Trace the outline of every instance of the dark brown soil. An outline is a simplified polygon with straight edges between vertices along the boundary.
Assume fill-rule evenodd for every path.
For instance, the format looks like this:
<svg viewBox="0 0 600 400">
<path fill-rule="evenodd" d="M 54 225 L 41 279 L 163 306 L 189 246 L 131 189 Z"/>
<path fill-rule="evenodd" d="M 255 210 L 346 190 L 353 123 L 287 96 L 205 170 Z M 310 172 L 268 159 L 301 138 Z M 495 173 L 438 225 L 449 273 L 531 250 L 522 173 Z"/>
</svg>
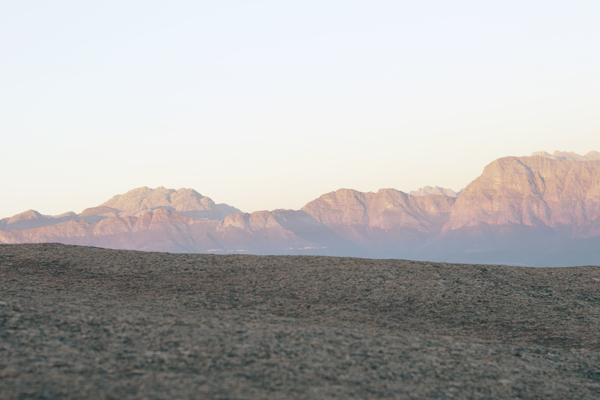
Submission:
<svg viewBox="0 0 600 400">
<path fill-rule="evenodd" d="M 0 399 L 424 399 L 495 399 L 504 398 L 561 399 L 600 399 L 600 267 L 541 269 L 499 266 L 436 264 L 424 262 L 297 256 L 229 256 L 150 253 L 47 244 L 0 245 Z"/>
</svg>

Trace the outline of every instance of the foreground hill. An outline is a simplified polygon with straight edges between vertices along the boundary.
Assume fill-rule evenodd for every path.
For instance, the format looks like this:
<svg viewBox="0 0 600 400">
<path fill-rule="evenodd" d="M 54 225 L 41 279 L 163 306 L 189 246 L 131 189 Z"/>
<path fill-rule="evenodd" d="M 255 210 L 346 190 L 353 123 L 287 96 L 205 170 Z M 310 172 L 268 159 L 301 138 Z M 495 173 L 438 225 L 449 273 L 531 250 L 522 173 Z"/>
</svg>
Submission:
<svg viewBox="0 0 600 400">
<path fill-rule="evenodd" d="M 535 269 L 518 267 L 440 264 L 399 260 L 374 260 L 328 257 L 166 254 L 46 244 L 0 245 L 0 391 L 2 399 L 43 398 L 77 399 L 86 398 L 352 399 L 379 398 L 595 399 L 600 397 L 600 268 L 594 267 Z"/>
</svg>

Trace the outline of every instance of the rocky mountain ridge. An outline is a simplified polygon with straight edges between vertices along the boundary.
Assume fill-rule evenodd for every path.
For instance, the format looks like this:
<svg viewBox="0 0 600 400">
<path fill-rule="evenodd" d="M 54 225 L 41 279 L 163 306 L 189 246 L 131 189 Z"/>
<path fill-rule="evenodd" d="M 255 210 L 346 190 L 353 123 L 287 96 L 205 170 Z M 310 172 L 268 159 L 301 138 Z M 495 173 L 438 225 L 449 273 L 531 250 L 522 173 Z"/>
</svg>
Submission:
<svg viewBox="0 0 600 400">
<path fill-rule="evenodd" d="M 146 187 L 142 187 L 130 191 L 122 195 L 117 195 L 104 203 L 100 206 L 108 207 L 120 210 L 119 216 L 138 216 L 145 212 L 160 209 L 165 209 L 197 219 L 220 220 L 233 213 L 240 213 L 240 210 L 226 204 L 216 204 L 211 198 L 204 196 L 192 189 L 181 189 L 177 190 L 160 187 L 153 189 Z"/>
<path fill-rule="evenodd" d="M 145 187 L 141 187 L 132 190 L 124 194 L 115 196 L 98 206 L 87 208 L 79 214 L 69 212 L 56 216 L 43 215 L 34 210 L 29 210 L 9 218 L 0 219 L 0 231 L 9 231 L 38 228 L 70 221 L 85 221 L 92 224 L 96 224 L 105 219 L 114 218 L 122 218 L 132 216 L 140 216 L 145 213 L 160 209 L 172 211 L 182 215 L 202 220 L 221 220 L 230 214 L 242 212 L 238 209 L 226 204 L 216 204 L 211 198 L 204 196 L 192 189 L 167 189 L 163 187 L 152 189 Z"/>
<path fill-rule="evenodd" d="M 415 191 L 411 191 L 407 194 L 414 196 L 424 196 L 433 194 L 436 195 L 442 195 L 452 197 L 456 197 L 462 193 L 462 190 L 455 192 L 454 190 L 437 186 L 434 187 L 430 186 L 425 186 Z"/>
<path fill-rule="evenodd" d="M 600 216 L 600 160 L 588 161 L 576 161 L 535 156 L 531 157 L 507 157 L 499 159 L 486 166 L 482 175 L 467 186 L 452 209 L 449 222 L 444 226 L 444 230 L 454 230 L 465 226 L 518 224 L 527 226 L 542 227 L 576 226 L 582 228 L 595 224 Z"/>
<path fill-rule="evenodd" d="M 576 153 L 572 152 L 556 151 L 551 154 L 544 151 L 531 153 L 531 156 L 540 156 L 553 159 L 560 160 L 583 161 L 589 161 L 600 160 L 600 152 L 594 151 L 589 152 L 584 155 L 580 155 Z"/>
<path fill-rule="evenodd" d="M 365 193 L 350 189 L 342 189 L 325 194 L 307 204 L 300 210 L 280 210 L 243 213 L 231 206 L 219 204 L 191 189 L 139 188 L 114 197 L 98 206 L 86 209 L 81 214 L 67 213 L 57 216 L 44 216 L 32 210 L 0 221 L 0 243 L 54 242 L 115 248 L 177 252 L 249 253 L 258 254 L 308 254 L 483 263 L 502 263 L 530 265 L 568 265 L 600 263 L 600 160 L 593 151 L 581 157 L 573 153 L 556 152 L 523 157 L 505 157 L 494 161 L 458 195 L 428 194 L 423 192 L 439 193 L 442 188 L 425 187 L 416 195 L 391 189 Z"/>
</svg>

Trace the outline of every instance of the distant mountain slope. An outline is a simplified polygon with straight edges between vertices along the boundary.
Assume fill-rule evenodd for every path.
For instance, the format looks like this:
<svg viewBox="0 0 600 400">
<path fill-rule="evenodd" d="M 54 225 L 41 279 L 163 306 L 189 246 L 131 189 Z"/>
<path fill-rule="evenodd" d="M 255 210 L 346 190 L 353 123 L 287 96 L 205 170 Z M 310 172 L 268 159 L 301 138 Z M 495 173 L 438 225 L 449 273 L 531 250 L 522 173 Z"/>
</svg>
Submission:
<svg viewBox="0 0 600 400">
<path fill-rule="evenodd" d="M 430 186 L 425 186 L 415 191 L 411 191 L 407 194 L 414 196 L 440 195 L 452 197 L 456 197 L 463 191 L 456 192 L 451 189 L 439 187 L 439 186 L 432 187 Z"/>
<path fill-rule="evenodd" d="M 122 195 L 117 195 L 99 206 L 87 208 L 80 215 L 70 212 L 56 216 L 44 216 L 34 210 L 30 210 L 12 217 L 0 220 L 0 231 L 7 231 L 38 228 L 62 223 L 66 221 L 83 220 L 91 224 L 95 224 L 105 219 L 110 218 L 133 216 L 139 216 L 146 212 L 161 209 L 177 212 L 179 214 L 197 219 L 210 220 L 221 220 L 228 215 L 242 212 L 238 209 L 226 204 L 215 204 L 213 200 L 200 194 L 192 189 L 181 189 L 177 190 L 161 187 L 154 189 L 145 187 L 132 190 Z"/>
<path fill-rule="evenodd" d="M 595 151 L 591 151 L 582 156 L 573 152 L 556 151 L 552 154 L 543 151 L 541 152 L 535 152 L 530 155 L 533 156 L 540 156 L 553 159 L 560 160 L 583 161 L 587 161 L 600 160 L 600 152 Z"/>
<path fill-rule="evenodd" d="M 432 195 L 415 197 L 393 189 L 383 189 L 375 193 L 364 193 L 348 189 L 341 189 L 321 196 L 301 209 L 312 216 L 317 220 L 337 233 L 340 237 L 354 242 L 369 250 L 373 256 L 392 256 L 408 249 L 414 249 L 415 243 L 421 242 L 431 235 L 437 234 L 448 220 L 451 208 L 455 201 L 453 197 Z"/>
<path fill-rule="evenodd" d="M 231 214 L 221 221 L 198 220 L 169 210 L 159 208 L 136 216 L 113 217 L 104 219 L 96 223 L 90 223 L 83 219 L 39 228 L 16 231 L 0 232 L 0 243 L 32 243 L 55 242 L 68 244 L 87 245 L 118 249 L 129 249 L 178 252 L 249 253 L 260 254 L 331 254 L 366 255 L 352 243 L 337 236 L 334 232 L 305 212 L 289 210 L 263 211 L 247 214 Z"/>
<path fill-rule="evenodd" d="M 334 192 L 327 193 L 305 205 L 302 210 L 312 215 L 319 221 L 329 226 L 360 226 L 383 229 L 389 229 L 401 226 L 428 233 L 437 232 L 441 227 L 440 222 L 444 221 L 449 215 L 451 207 L 456 199 L 446 196 L 429 195 L 425 196 L 412 196 L 403 192 L 392 189 L 382 189 L 375 193 L 371 192 L 365 193 L 349 189 L 341 189 Z"/>
<path fill-rule="evenodd" d="M 95 223 L 90 223 L 83 219 L 65 222 L 55 225 L 32 229 L 6 232 L 0 232 L 0 242 L 7 243 L 32 243 L 55 242 L 68 244 L 87 245 L 120 249 L 129 249 L 178 252 L 195 251 L 197 243 L 192 239 L 190 226 L 197 222 L 210 226 L 218 225 L 218 221 L 197 221 L 189 217 L 167 210 L 158 209 L 154 211 L 149 211 L 138 217 L 131 216 L 107 218 Z"/>
<path fill-rule="evenodd" d="M 267 211 L 261 211 L 248 214 L 233 214 L 226 217 L 216 228 L 212 235 L 222 250 L 229 252 L 251 252 L 255 254 L 305 254 L 365 256 L 365 252 L 354 243 L 338 236 L 336 232 L 317 220 L 307 212 L 290 210 L 276 210 L 271 212 Z"/>
</svg>

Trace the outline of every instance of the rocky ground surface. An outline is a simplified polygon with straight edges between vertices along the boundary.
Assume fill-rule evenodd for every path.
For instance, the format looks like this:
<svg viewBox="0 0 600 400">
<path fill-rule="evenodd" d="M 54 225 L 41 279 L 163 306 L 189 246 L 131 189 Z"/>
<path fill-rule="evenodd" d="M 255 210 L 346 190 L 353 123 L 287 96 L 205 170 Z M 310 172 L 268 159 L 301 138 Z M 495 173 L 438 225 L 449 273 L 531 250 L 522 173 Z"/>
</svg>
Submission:
<svg viewBox="0 0 600 400">
<path fill-rule="evenodd" d="M 0 399 L 421 399 L 428 398 L 451 399 L 600 399 L 600 267 L 537 269 L 517 267 L 445 264 L 407 261 L 293 256 L 205 255 L 150 253 L 48 244 L 0 245 Z"/>
</svg>

